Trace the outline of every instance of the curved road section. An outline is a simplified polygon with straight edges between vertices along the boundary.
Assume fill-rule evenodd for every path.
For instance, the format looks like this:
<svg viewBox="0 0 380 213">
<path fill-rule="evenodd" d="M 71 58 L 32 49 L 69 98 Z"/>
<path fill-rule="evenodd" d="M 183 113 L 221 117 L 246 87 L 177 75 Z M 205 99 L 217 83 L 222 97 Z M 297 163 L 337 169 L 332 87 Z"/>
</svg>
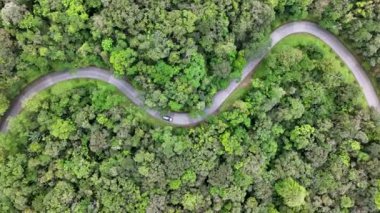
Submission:
<svg viewBox="0 0 380 213">
<path fill-rule="evenodd" d="M 0 125 L 0 131 L 7 131 L 9 120 L 13 117 L 20 113 L 25 102 L 39 92 L 57 83 L 72 79 L 96 79 L 113 85 L 117 88 L 135 104 L 140 107 L 144 107 L 141 95 L 126 81 L 115 77 L 108 71 L 93 67 L 79 69 L 74 72 L 61 72 L 49 74 L 35 81 L 25 88 L 19 96 L 13 101 L 12 105 L 4 117 L 3 121 Z M 374 108 L 380 112 L 380 103 L 375 91 L 370 81 L 365 72 L 359 63 L 347 48 L 333 35 L 320 27 L 314 23 L 303 21 L 285 24 L 271 33 L 271 47 L 268 51 L 284 38 L 292 34 L 301 33 L 307 33 L 315 36 L 322 40 L 331 47 L 353 73 L 357 81 L 360 85 L 364 93 L 366 99 L 369 106 Z M 205 109 L 204 114 L 194 118 L 187 113 L 168 113 L 173 119 L 171 123 L 178 126 L 188 126 L 197 124 L 206 119 L 206 117 L 216 112 L 222 104 L 240 84 L 246 78 L 252 73 L 267 53 L 266 53 L 255 59 L 249 62 L 243 71 L 240 79 L 231 81 L 227 88 L 218 92 L 214 97 L 211 106 Z M 146 112 L 157 119 L 163 119 L 161 114 L 158 110 L 144 108 Z"/>
</svg>

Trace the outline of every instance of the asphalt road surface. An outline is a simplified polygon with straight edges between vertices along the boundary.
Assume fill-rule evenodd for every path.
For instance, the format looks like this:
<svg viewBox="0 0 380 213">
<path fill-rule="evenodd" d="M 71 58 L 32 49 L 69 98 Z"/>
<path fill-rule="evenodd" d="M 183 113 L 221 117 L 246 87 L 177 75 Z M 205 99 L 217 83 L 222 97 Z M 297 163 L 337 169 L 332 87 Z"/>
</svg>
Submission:
<svg viewBox="0 0 380 213">
<path fill-rule="evenodd" d="M 241 78 L 230 82 L 229 86 L 225 89 L 220 91 L 214 96 L 212 104 L 206 108 L 203 114 L 193 118 L 189 113 L 168 113 L 173 119 L 171 124 L 178 126 L 190 126 L 195 125 L 203 121 L 210 115 L 216 113 L 224 101 L 237 89 L 241 82 L 249 76 L 255 69 L 260 62 L 270 50 L 274 46 L 285 37 L 292 34 L 303 33 L 307 33 L 315 36 L 322 40 L 331 47 L 353 73 L 357 81 L 361 87 L 369 106 L 374 108 L 380 111 L 380 103 L 373 86 L 365 72 L 359 63 L 347 48 L 333 35 L 320 27 L 314 23 L 302 21 L 285 24 L 271 33 L 271 47 L 261 56 L 249 62 L 242 72 Z M 114 77 L 111 72 L 93 67 L 86 67 L 88 68 L 79 69 L 73 72 L 58 72 L 49 74 L 33 82 L 23 90 L 19 96 L 15 98 L 0 125 L 0 131 L 6 131 L 8 127 L 9 119 L 20 113 L 25 102 L 39 92 L 57 83 L 72 79 L 95 79 L 106 82 L 115 86 L 136 105 L 143 108 L 149 114 L 158 119 L 162 119 L 162 115 L 159 111 L 152 109 L 148 109 L 144 107 L 141 93 L 133 88 L 127 81 Z"/>
</svg>

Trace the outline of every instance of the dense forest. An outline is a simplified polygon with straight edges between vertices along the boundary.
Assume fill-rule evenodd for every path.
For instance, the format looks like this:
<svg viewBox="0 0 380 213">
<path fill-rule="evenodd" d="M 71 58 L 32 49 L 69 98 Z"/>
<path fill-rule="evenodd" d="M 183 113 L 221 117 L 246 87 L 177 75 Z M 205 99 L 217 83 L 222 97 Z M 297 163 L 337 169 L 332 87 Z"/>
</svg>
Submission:
<svg viewBox="0 0 380 213">
<path fill-rule="evenodd" d="M 142 114 L 111 86 L 85 80 L 60 84 L 30 100 L 22 114 L 11 122 L 9 133 L 1 135 L 0 162 L 0 207 L 4 212 L 15 211 L 62 212 L 68 210 L 75 212 L 101 211 L 106 212 L 180 212 L 184 211 L 205 212 L 219 211 L 224 212 L 373 212 L 380 208 L 380 115 L 363 106 L 363 96 L 352 75 L 313 38 L 308 38 L 309 42 L 297 42 L 287 45 L 279 45 L 266 59 L 247 94 L 229 109 L 199 126 L 190 129 L 165 126 L 156 126 L 146 123 Z"/>
<path fill-rule="evenodd" d="M 300 19 L 312 19 L 340 36 L 370 64 L 374 67 L 380 62 L 380 0 L 366 1 L 336 0 L 275 0 L 259 1 L 237 0 L 215 1 L 165 1 L 147 0 L 143 1 L 123 0 L 40 0 L 36 1 L 16 0 L 1 0 L 0 48 L 1 94 L 0 115 L 7 109 L 7 102 L 13 98 L 26 83 L 46 73 L 65 69 L 83 67 L 91 65 L 112 69 L 115 74 L 130 81 L 145 94 L 145 104 L 150 107 L 154 107 L 176 111 L 201 111 L 210 103 L 212 96 L 232 79 L 239 75 L 246 61 L 258 54 L 268 43 L 268 35 L 278 23 Z M 380 80 L 380 68 L 370 68 L 373 76 Z"/>
<path fill-rule="evenodd" d="M 272 50 L 259 67 L 245 94 L 224 110 L 196 127 L 181 128 L 158 124 L 130 102 L 112 86 L 97 81 L 83 80 L 60 83 L 40 93 L 26 103 L 23 112 L 11 121 L 8 132 L 0 134 L 0 212 L 272 212 L 375 212 L 380 210 L 380 114 L 367 107 L 360 88 L 352 75 L 332 51 L 316 38 L 304 34 L 286 38 Z M 49 72 L 92 66 L 108 68 L 116 75 L 129 81 L 144 94 L 146 106 L 175 111 L 201 111 L 209 104 L 214 94 L 239 75 L 245 64 L 269 45 L 269 33 L 276 27 L 288 21 L 305 19 L 312 20 L 334 33 L 356 52 L 371 76 L 380 81 L 380 1 L 332 0 L 219 0 L 209 1 L 161 0 L 0 0 L 0 117 L 6 111 L 11 101 L 27 83 Z"/>
</svg>

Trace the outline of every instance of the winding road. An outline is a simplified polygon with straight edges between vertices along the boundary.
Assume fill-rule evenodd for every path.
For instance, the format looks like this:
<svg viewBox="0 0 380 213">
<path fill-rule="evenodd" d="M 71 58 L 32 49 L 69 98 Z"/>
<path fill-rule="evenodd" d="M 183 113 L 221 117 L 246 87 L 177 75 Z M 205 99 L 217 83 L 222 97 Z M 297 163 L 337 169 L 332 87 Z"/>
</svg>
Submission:
<svg viewBox="0 0 380 213">
<path fill-rule="evenodd" d="M 160 111 L 144 108 L 142 97 L 127 81 L 114 77 L 111 72 L 93 67 L 87 68 L 79 69 L 74 72 L 58 72 L 50 74 L 38 79 L 25 88 L 18 97 L 16 97 L 11 106 L 5 115 L 0 125 L 0 131 L 5 132 L 8 127 L 9 120 L 13 117 L 20 113 L 25 102 L 39 92 L 51 86 L 60 82 L 72 79 L 95 79 L 106 82 L 115 86 L 136 105 L 145 109 L 148 114 L 159 119 L 163 119 Z M 380 112 L 380 103 L 373 86 L 360 64 L 351 53 L 334 35 L 318 26 L 317 24 L 304 21 L 299 21 L 283 25 L 271 33 L 271 47 L 268 51 L 284 38 L 291 34 L 302 33 L 307 33 L 315 36 L 322 40 L 331 47 L 353 73 L 357 81 L 360 85 L 364 93 L 366 99 L 369 106 L 374 108 Z M 204 114 L 197 117 L 193 117 L 188 113 L 168 113 L 174 119 L 171 123 L 178 126 L 187 126 L 197 124 L 206 119 L 206 117 L 216 112 L 222 104 L 240 84 L 246 78 L 252 73 L 260 62 L 266 56 L 266 53 L 261 56 L 249 62 L 243 71 L 240 80 L 233 80 L 226 89 L 220 91 L 214 96 L 212 104 L 204 110 Z"/>
</svg>

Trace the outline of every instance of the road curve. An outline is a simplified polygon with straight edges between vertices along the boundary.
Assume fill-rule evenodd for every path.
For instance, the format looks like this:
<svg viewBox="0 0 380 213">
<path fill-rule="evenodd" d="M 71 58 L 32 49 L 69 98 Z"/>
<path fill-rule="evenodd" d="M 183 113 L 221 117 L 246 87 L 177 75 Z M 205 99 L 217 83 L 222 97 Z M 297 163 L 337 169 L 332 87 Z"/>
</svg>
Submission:
<svg viewBox="0 0 380 213">
<path fill-rule="evenodd" d="M 5 115 L 0 125 L 0 131 L 5 132 L 8 127 L 9 119 L 20 113 L 25 102 L 39 92 L 57 83 L 72 79 L 96 79 L 113 85 L 117 88 L 135 104 L 140 107 L 144 107 L 145 111 L 152 116 L 161 119 L 161 115 L 159 111 L 152 109 L 148 109 L 143 106 L 143 102 L 140 93 L 133 88 L 127 81 L 114 77 L 111 72 L 101 69 L 93 67 L 79 69 L 74 72 L 58 72 L 49 74 L 33 82 L 23 90 L 19 96 L 15 98 L 11 106 Z M 373 86 L 360 64 L 351 53 L 334 35 L 318 26 L 317 24 L 305 21 L 299 21 L 286 24 L 273 31 L 270 36 L 271 40 L 271 47 L 268 51 L 284 38 L 291 34 L 302 33 L 307 33 L 315 36 L 322 40 L 333 49 L 352 72 L 363 91 L 366 99 L 369 106 L 374 108 L 380 112 L 380 103 Z M 168 113 L 173 119 L 172 124 L 179 126 L 188 126 L 197 124 L 206 119 L 206 117 L 216 112 L 222 104 L 248 75 L 253 72 L 259 63 L 265 56 L 267 52 L 259 57 L 249 62 L 243 70 L 240 80 L 232 80 L 226 89 L 220 91 L 214 96 L 212 104 L 206 108 L 203 114 L 193 118 L 189 113 Z"/>
</svg>

